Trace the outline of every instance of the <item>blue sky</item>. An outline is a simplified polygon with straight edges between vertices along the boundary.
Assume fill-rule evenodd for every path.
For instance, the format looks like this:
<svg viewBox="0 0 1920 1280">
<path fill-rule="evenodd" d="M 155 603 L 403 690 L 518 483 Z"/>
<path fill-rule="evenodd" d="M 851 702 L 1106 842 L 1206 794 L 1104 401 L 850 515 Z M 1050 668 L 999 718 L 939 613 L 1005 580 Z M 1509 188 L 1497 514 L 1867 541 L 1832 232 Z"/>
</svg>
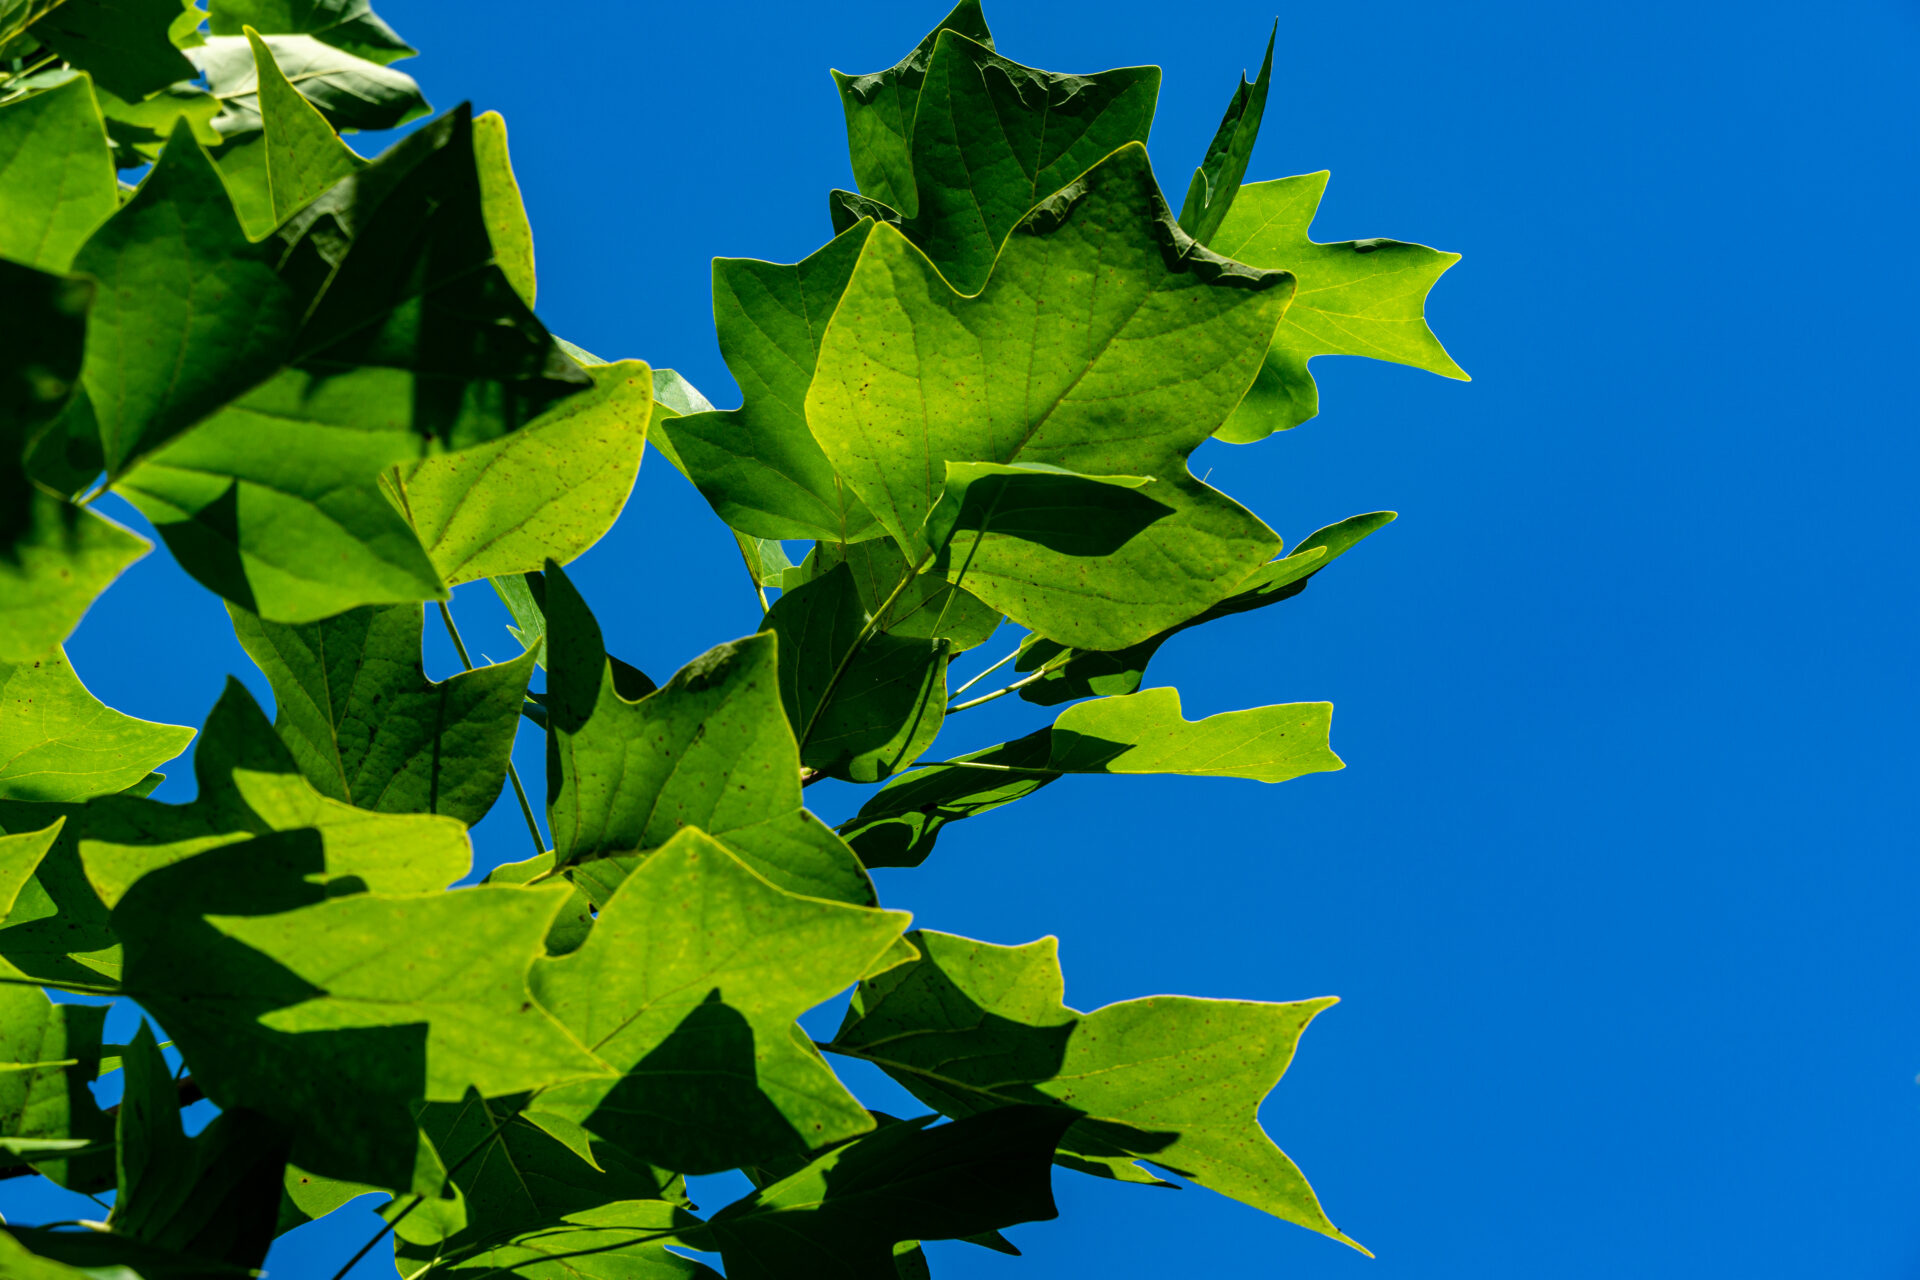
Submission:
<svg viewBox="0 0 1920 1280">
<path fill-rule="evenodd" d="M 1189 716 L 1269 702 L 1331 699 L 1344 771 L 1278 786 L 1196 779 L 1075 779 L 949 833 L 924 869 L 882 873 L 881 894 L 928 926 L 1010 944 L 1055 932 L 1077 1007 L 1156 992 L 1280 999 L 1339 994 L 1261 1115 L 1367 1258 L 1204 1191 L 1159 1192 L 1058 1173 L 1061 1220 L 1013 1231 L 1026 1259 L 935 1245 L 940 1279 L 1092 1274 L 1344 1277 L 1920 1276 L 1920 860 L 1915 831 L 1914 256 L 1894 243 L 1914 225 L 1920 12 L 1913 5 L 1379 4 L 1282 12 L 1272 99 L 1250 179 L 1332 169 L 1317 238 L 1400 237 L 1463 253 L 1428 310 L 1471 385 L 1359 360 L 1319 360 L 1322 417 L 1261 446 L 1205 446 L 1194 464 L 1292 540 L 1337 518 L 1386 506 L 1403 516 L 1285 606 L 1216 623 L 1167 645 L 1152 676 L 1182 688 Z M 796 260 L 828 238 L 825 191 L 851 183 L 829 66 L 857 73 L 890 65 L 943 11 L 937 6 L 384 3 L 380 11 L 426 54 L 408 65 L 436 103 L 503 111 L 536 236 L 543 317 L 588 350 L 676 367 L 724 407 L 738 402 L 712 336 L 707 263 L 714 255 Z M 1257 63 L 1274 10 L 1238 0 L 1179 10 L 1124 1 L 988 3 L 1001 52 L 1055 70 L 1158 63 L 1166 70 L 1151 150 L 1164 186 L 1181 192 L 1241 69 Z M 759 611 L 722 528 L 682 480 L 651 458 L 621 526 L 575 572 L 619 653 L 661 678 L 703 648 L 754 629 Z M 259 687 L 217 604 L 156 553 L 105 597 L 69 648 L 96 693 L 133 714 L 197 725 L 229 670 Z M 287 1238 L 270 1261 L 276 1277 L 328 1277 L 366 1228 L 356 1213 Z M 1043 714 L 1008 698 L 954 723 L 941 751 L 984 745 L 1035 726 Z M 500 659 L 515 651 L 483 586 L 455 601 L 471 646 Z M 482 863 L 526 856 L 510 798 L 476 833 Z M 831 819 L 858 803 L 849 789 L 819 799 Z M 882 1080 L 875 1104 L 910 1107 Z"/>
</svg>

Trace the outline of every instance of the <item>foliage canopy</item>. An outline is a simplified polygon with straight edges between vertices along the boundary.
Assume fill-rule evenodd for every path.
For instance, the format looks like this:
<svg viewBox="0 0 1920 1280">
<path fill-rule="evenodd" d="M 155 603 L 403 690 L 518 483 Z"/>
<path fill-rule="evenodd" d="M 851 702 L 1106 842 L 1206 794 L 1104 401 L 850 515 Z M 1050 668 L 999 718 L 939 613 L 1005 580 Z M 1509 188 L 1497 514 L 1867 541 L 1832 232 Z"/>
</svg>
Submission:
<svg viewBox="0 0 1920 1280">
<path fill-rule="evenodd" d="M 1393 515 L 1351 516 L 1293 545 L 1187 465 L 1208 438 L 1249 443 L 1314 416 L 1313 356 L 1357 353 L 1464 378 L 1424 322 L 1425 293 L 1456 257 L 1398 241 L 1309 239 L 1325 173 L 1245 183 L 1274 68 L 1240 83 L 1175 215 L 1147 158 L 1158 68 L 1055 74 L 1001 56 L 976 0 L 963 2 L 892 69 L 835 77 L 859 191 L 830 193 L 831 239 L 801 263 L 714 262 L 714 320 L 743 403 L 720 411 L 673 371 L 589 356 L 537 319 L 533 244 L 498 116 L 431 110 L 401 62 L 416 52 L 362 0 L 3 0 L 0 13 L 0 282 L 8 297 L 0 455 L 0 1173 L 114 1198 L 104 1224 L 0 1231 L 0 1271 L 37 1280 L 248 1275 L 280 1233 L 376 1192 L 402 1275 L 636 1278 L 728 1276 L 925 1277 L 925 1239 L 1017 1252 L 1000 1230 L 1054 1216 L 1053 1169 L 1151 1186 L 1184 1179 L 1351 1245 L 1256 1116 L 1327 997 L 1280 1003 L 1156 996 L 1082 1013 L 1068 1006 L 1054 938 L 1009 947 L 926 930 L 882 905 L 871 870 L 919 866 L 945 830 L 1075 774 L 1180 774 L 1280 782 L 1338 768 L 1325 702 L 1259 707 L 1189 721 L 1175 688 L 1145 687 L 1148 664 L 1172 634 L 1288 599 Z M 733 532 L 766 621 L 659 682 L 622 661 L 566 569 L 620 517 L 649 443 L 694 485 Z M 274 700 L 273 718 L 234 680 L 197 731 L 129 717 L 92 696 L 62 648 L 93 600 L 149 545 L 94 508 L 109 490 L 137 508 L 191 578 L 219 597 Z M 1052 718 L 1022 738 L 942 760 L 932 750 L 949 717 L 1013 692 Z M 475 668 L 447 609 L 456 586 L 485 579 L 508 606 L 521 656 Z M 536 848 L 475 882 L 468 833 L 511 785 Z M 835 1075 L 836 1058 L 875 1064 L 930 1111 L 904 1120 L 868 1109 Z M 879 787 L 837 827 L 807 808 L 805 786 L 826 777 Z M 434 602 L 468 670 L 434 682 L 421 663 L 425 602 Z M 741 1169 L 752 1194 L 702 1215 L 684 1178 Z M 545 795 L 529 794 L 511 760 L 519 734 L 545 737 Z M 197 798 L 170 805 L 148 795 L 190 743 Z M 1003 631 L 1018 633 L 1005 657 L 961 683 L 953 664 Z M 852 990 L 839 1032 L 816 1043 L 797 1019 Z M 128 1045 L 102 1041 L 110 999 L 148 1018 Z M 425 121 L 370 159 L 342 136 Z M 204 1096 L 218 1115 L 189 1135 L 181 1109 Z M 973 683 L 1012 663 L 1007 685 L 968 699 Z M 123 1101 L 104 1109 L 94 1090 L 117 1071 Z"/>
</svg>

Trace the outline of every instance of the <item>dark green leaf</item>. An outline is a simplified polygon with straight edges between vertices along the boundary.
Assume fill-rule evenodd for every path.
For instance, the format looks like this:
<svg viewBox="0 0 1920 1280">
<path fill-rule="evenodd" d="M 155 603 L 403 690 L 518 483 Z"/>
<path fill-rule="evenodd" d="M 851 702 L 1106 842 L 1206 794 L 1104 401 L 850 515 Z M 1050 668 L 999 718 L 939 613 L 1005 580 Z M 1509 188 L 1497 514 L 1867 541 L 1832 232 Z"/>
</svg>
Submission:
<svg viewBox="0 0 1920 1280">
<path fill-rule="evenodd" d="M 919 866 L 931 852 L 941 829 L 950 822 L 984 813 L 1022 798 L 1062 776 L 1047 770 L 1051 747 L 1051 728 L 1044 728 L 1014 741 L 956 758 L 975 766 L 943 765 L 914 770 L 895 779 L 868 800 L 857 816 L 839 829 L 868 868 Z"/>
<path fill-rule="evenodd" d="M 0 255 L 53 272 L 65 272 L 88 235 L 118 209 L 118 187 L 104 124 L 85 77 L 75 79 L 0 107 Z"/>
<path fill-rule="evenodd" d="M 1252 85 L 1243 76 L 1201 163 L 1193 175 L 1180 215 L 1181 229 L 1201 243 L 1209 244 L 1228 212 L 1244 178 L 1259 131 L 1270 86 L 1273 52 L 1278 26 L 1277 20 L 1267 45 L 1260 71 Z"/>
<path fill-rule="evenodd" d="M 934 574 L 912 574 L 912 567 L 893 539 L 881 537 L 854 544 L 819 543 L 806 559 L 799 576 L 787 575 L 779 585 L 788 590 L 829 573 L 842 562 L 850 569 L 863 610 L 877 615 L 877 631 L 905 639 L 946 639 L 956 654 L 983 643 L 997 628 L 1002 616 L 967 591 Z M 903 577 L 911 578 L 896 596 Z"/>
<path fill-rule="evenodd" d="M 938 734 L 946 707 L 945 670 L 952 651 L 947 640 L 891 634 L 879 630 L 863 601 L 852 567 L 845 563 L 782 594 L 763 624 L 779 641 L 779 694 L 800 745 L 800 763 L 818 771 L 862 782 L 877 781 L 911 764 Z"/>
<path fill-rule="evenodd" d="M 72 669 L 63 650 L 57 648 L 40 658 L 16 665 L 0 662 L 0 800 L 69 803 L 123 791 L 139 782 L 158 765 L 182 753 L 193 736 L 193 729 L 144 721 L 123 714 L 103 704 L 86 689 Z"/>
<path fill-rule="evenodd" d="M 666 1245 L 679 1243 L 677 1237 L 698 1225 L 698 1220 L 676 1203 L 657 1200 L 625 1200 L 584 1208 L 537 1228 L 526 1230 L 491 1245 L 441 1259 L 437 1270 L 477 1280 L 508 1276 L 514 1280 L 719 1280 L 718 1274 L 705 1265 L 669 1251 Z M 403 1252 L 409 1263 L 422 1263 L 436 1256 L 429 1250 Z"/>
<path fill-rule="evenodd" d="M 773 883 L 797 893 L 862 904 L 874 902 L 872 884 L 846 844 L 801 807 L 800 756 L 781 708 L 773 638 L 763 634 L 718 647 L 681 670 L 663 689 L 623 690 L 591 613 L 562 571 L 550 565 L 545 576 L 549 656 L 549 812 L 555 851 L 590 895 L 602 906 L 633 867 L 685 827 L 696 827 L 717 839 Z"/>
<path fill-rule="evenodd" d="M 1259 1103 L 1286 1072 L 1302 1030 L 1333 998 L 1276 1003 L 1159 996 L 1113 1004 L 1087 1015 L 1065 1007 L 1056 940 L 1049 937 L 1021 947 L 1004 947 L 918 930 L 910 936 L 924 957 L 863 982 L 830 1049 L 875 1063 L 922 1101 L 956 1117 L 991 1115 L 1008 1105 L 1055 1105 L 1074 1123 L 1061 1142 L 1062 1163 L 1084 1171 L 1139 1181 L 1131 1161 L 1141 1157 L 1215 1191 L 1359 1248 L 1327 1219 L 1304 1176 L 1258 1126 Z"/>
<path fill-rule="evenodd" d="M 275 224 L 287 219 L 336 182 L 364 167 L 365 161 L 343 143 L 324 115 L 296 89 L 276 63 L 271 48 L 257 34 L 247 36 L 256 71 L 258 106 L 264 135 L 268 189 Z"/>
<path fill-rule="evenodd" d="M 294 86 L 337 130 L 391 129 L 428 115 L 430 109 L 417 83 L 410 76 L 307 35 L 269 33 L 263 37 L 279 67 Z M 223 101 L 226 110 L 214 123 L 227 136 L 241 136 L 262 128 L 260 88 L 251 47 L 243 35 L 209 37 L 192 54 L 213 93 Z"/>
<path fill-rule="evenodd" d="M 146 99 L 130 103 L 96 84 L 94 92 L 113 150 L 113 163 L 122 170 L 144 166 L 158 159 L 168 139 L 181 120 L 187 123 L 197 141 L 208 147 L 218 146 L 224 139 L 212 122 L 222 109 L 219 99 L 191 82 L 179 82 Z"/>
<path fill-rule="evenodd" d="M 0 1231 L 0 1266 L 9 1280 L 156 1280 L 250 1280 L 255 1271 L 214 1260 L 178 1254 L 112 1234 L 90 1230 L 60 1230 L 12 1227 Z"/>
<path fill-rule="evenodd" d="M 978 0 L 962 0 L 900 63 L 885 71 L 855 77 L 833 72 L 845 113 L 850 155 L 857 183 L 864 195 L 910 213 L 914 211 L 916 191 L 911 141 L 919 96 L 938 35 L 945 30 L 957 31 L 991 50 L 993 42 Z"/>
<path fill-rule="evenodd" d="M 240 36 L 247 25 L 268 35 L 300 34 L 312 36 L 347 52 L 383 65 L 418 52 L 372 11 L 369 0 L 211 0 L 208 27 L 214 36 Z"/>
<path fill-rule="evenodd" d="M 229 605 L 240 644 L 270 680 L 277 708 L 276 727 L 306 778 L 323 794 L 365 809 L 389 813 L 442 813 L 472 826 L 490 809 L 502 788 L 533 660 L 528 656 L 432 682 L 424 674 L 421 654 L 423 611 L 417 604 L 355 610 L 323 622 L 294 626 L 267 622 Z"/>
<path fill-rule="evenodd" d="M 1005 239 L 1035 206 L 1122 146 L 1145 141 L 1153 116 L 1161 74 L 1158 67 L 1122 68 L 1085 75 L 1057 74 L 1026 67 L 995 54 L 990 48 L 951 30 L 939 33 L 918 100 L 911 144 L 916 199 L 908 204 L 887 200 L 905 215 L 899 227 L 924 252 L 952 288 L 971 295 L 985 284 Z"/>
<path fill-rule="evenodd" d="M 31 1162 L 34 1169 L 63 1187 L 92 1192 L 113 1186 L 113 1159 L 100 1145 L 112 1143 L 114 1122 L 102 1112 L 88 1086 L 99 1074 L 105 1007 L 52 1003 L 44 993 L 27 985 L 0 985 L 0 1137 L 18 1143 L 65 1140 L 84 1144 L 69 1155 L 54 1153 Z M 37 834 L 0 837 L 0 858 L 9 863 L 17 856 L 11 847 L 40 838 Z M 0 1155 L 0 1167 L 16 1168 L 29 1161 Z"/>
<path fill-rule="evenodd" d="M 709 1238 L 719 1246 L 730 1280 L 776 1280 L 795 1275 L 831 1276 L 848 1280 L 895 1280 L 894 1247 L 898 1242 L 966 1237 L 1023 1222 L 1049 1220 L 1057 1216 L 1051 1189 L 1050 1163 L 1056 1143 L 1074 1118 L 1071 1111 L 1046 1107 L 1007 1107 L 930 1129 L 919 1123 L 896 1124 L 827 1153 L 806 1168 L 723 1209 L 710 1220 L 707 1230 L 687 1237 L 697 1247 Z"/>
<path fill-rule="evenodd" d="M 676 417 L 660 426 L 677 462 L 730 527 L 747 536 L 848 542 L 879 533 L 871 515 L 840 481 L 807 426 L 806 399 L 824 333 L 870 230 L 863 226 L 849 230 L 800 263 L 789 265 L 742 259 L 717 259 L 713 266 L 714 313 L 722 353 L 744 396 L 741 409 Z"/>
<path fill-rule="evenodd" d="M 151 544 L 117 524 L 89 511 L 36 490 L 28 498 L 28 522 L 9 553 L 0 552 L 0 662 L 28 662 L 44 655 L 64 642 L 92 602 L 124 569 L 151 549 Z"/>
<path fill-rule="evenodd" d="M 1434 336 L 1424 317 L 1424 302 L 1434 283 L 1460 256 L 1409 243 L 1379 239 L 1316 244 L 1308 232 L 1330 175 L 1322 172 L 1244 186 L 1209 246 L 1229 256 L 1290 271 L 1299 279 L 1295 300 L 1276 330 L 1264 363 L 1241 405 L 1217 434 L 1233 444 L 1255 441 L 1308 420 L 1318 412 L 1317 388 L 1306 365 L 1321 354 L 1357 355 L 1404 364 L 1463 381 L 1468 377 Z"/>
<path fill-rule="evenodd" d="M 1037 211 L 1008 242 L 991 279 L 977 299 L 954 294 L 920 252 L 889 226 L 873 230 L 830 329 L 807 401 L 808 423 L 845 480 L 904 547 L 925 547 L 922 525 L 940 496 L 948 462 L 1041 463 L 1084 475 L 1153 476 L 1152 501 L 1174 509 L 1104 556 L 1063 556 L 1046 581 L 968 576 L 965 584 L 985 602 L 1051 639 L 1101 648 L 1123 648 L 1216 604 L 1279 549 L 1279 540 L 1250 512 L 1191 476 L 1185 460 L 1223 420 L 1251 380 L 1291 291 L 1290 276 L 1247 269 L 1200 248 L 1177 229 L 1159 196 L 1143 148 L 1130 143 Z M 966 562 L 954 559 L 947 572 L 958 577 Z"/>
<path fill-rule="evenodd" d="M 90 73 L 96 81 L 125 100 L 139 100 L 178 81 L 194 79 L 195 68 L 172 42 L 169 28 L 181 16 L 181 0 L 66 0 L 33 25 L 32 35 L 60 55 L 70 65 Z"/>
</svg>

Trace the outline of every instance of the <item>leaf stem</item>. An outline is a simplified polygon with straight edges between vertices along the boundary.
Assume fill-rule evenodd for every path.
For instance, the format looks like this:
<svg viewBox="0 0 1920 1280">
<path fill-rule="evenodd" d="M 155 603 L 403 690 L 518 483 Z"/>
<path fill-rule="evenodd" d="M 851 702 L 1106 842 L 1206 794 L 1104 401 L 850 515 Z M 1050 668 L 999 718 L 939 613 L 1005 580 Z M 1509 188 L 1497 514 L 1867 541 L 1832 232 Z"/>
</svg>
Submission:
<svg viewBox="0 0 1920 1280">
<path fill-rule="evenodd" d="M 748 555 L 744 539 L 736 533 L 735 537 L 737 549 L 753 583 L 764 615 L 770 611 L 770 603 L 764 586 L 754 565 Z"/>
<path fill-rule="evenodd" d="M 1076 651 L 1069 650 L 1064 661 L 1046 664 L 1031 674 L 994 691 L 948 708 L 948 715 L 990 702 L 1042 679 L 1065 665 Z M 969 682 L 959 693 L 974 682 Z"/>
<path fill-rule="evenodd" d="M 1037 766 L 1018 766 L 959 759 L 933 761 L 917 761 L 913 766 L 915 770 L 936 767 L 954 767 L 1013 773 L 1063 775 L 1066 771 L 1049 767 Z"/>
<path fill-rule="evenodd" d="M 951 696 L 957 697 L 993 673 L 1016 659 L 1019 655 L 1021 649 L 1017 648 L 982 671 L 955 690 Z"/>
<path fill-rule="evenodd" d="M 331 1280 L 342 1280 L 389 1232 L 423 1203 L 426 1197 L 423 1193 L 415 1192 L 411 1202 L 385 1223 L 333 1276 Z M 455 1174 L 483 1150 L 501 1137 L 498 1125 L 491 1127 L 490 1132 L 449 1168 L 442 1186 L 450 1185 Z"/>
<path fill-rule="evenodd" d="M 527 793 L 509 754 L 507 773 L 529 831 L 535 845 L 536 855 L 547 852 L 547 844 L 541 832 Z M 437 605 L 445 628 L 465 669 L 470 671 L 475 669 L 455 623 L 448 604 L 438 600 Z"/>
<path fill-rule="evenodd" d="M 878 629 L 881 619 L 885 617 L 909 584 L 935 556 L 935 550 L 930 550 L 904 575 L 877 609 L 872 612 L 836 666 L 798 738 L 798 745 L 803 751 L 812 731 L 858 652 Z"/>
<path fill-rule="evenodd" d="M 22 977 L 0 976 L 0 985 L 31 986 L 77 994 L 107 997 L 119 997 L 125 994 L 123 988 L 100 986 L 56 980 Z"/>
</svg>

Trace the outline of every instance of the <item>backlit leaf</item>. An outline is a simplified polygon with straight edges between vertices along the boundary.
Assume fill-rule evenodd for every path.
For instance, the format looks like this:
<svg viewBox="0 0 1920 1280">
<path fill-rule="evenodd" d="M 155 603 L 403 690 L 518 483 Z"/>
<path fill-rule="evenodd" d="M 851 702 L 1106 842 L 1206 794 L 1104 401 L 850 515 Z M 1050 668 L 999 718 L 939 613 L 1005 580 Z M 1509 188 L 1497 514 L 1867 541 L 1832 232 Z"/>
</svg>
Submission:
<svg viewBox="0 0 1920 1280">
<path fill-rule="evenodd" d="M 65 272 L 87 236 L 119 207 L 117 181 L 103 121 L 85 77 L 76 77 L 56 87 L 20 98 L 0 109 L 0 255 L 53 272 Z"/>
<path fill-rule="evenodd" d="M 1007 948 L 923 930 L 910 935 L 924 959 L 863 982 L 830 1049 L 875 1063 L 922 1101 L 958 1118 L 1013 1105 L 1052 1104 L 1076 1120 L 1060 1143 L 1063 1164 L 1112 1177 L 1137 1157 L 1289 1221 L 1353 1245 L 1327 1218 L 1303 1176 L 1257 1124 L 1258 1105 L 1285 1073 L 1304 1027 L 1333 999 L 1277 1003 L 1159 996 L 1113 1004 L 1086 1015 L 1066 1007 L 1055 938 Z"/>
<path fill-rule="evenodd" d="M 574 1211 L 541 1227 L 528 1229 L 488 1245 L 478 1245 L 449 1257 L 441 1255 L 437 1271 L 478 1280 L 500 1277 L 516 1280 L 719 1280 L 718 1274 L 705 1265 L 670 1251 L 666 1247 L 699 1222 L 677 1203 L 658 1200 L 620 1200 Z M 409 1263 L 422 1264 L 437 1256 L 430 1250 L 402 1251 Z"/>
<path fill-rule="evenodd" d="M 88 1085 L 99 1075 L 105 1007 L 51 1002 L 45 993 L 27 986 L 0 984 L 0 1136 L 14 1143 L 67 1140 L 84 1144 L 75 1154 L 31 1161 L 35 1170 L 61 1186 L 97 1192 L 113 1185 L 113 1162 L 109 1153 L 84 1148 L 112 1142 L 114 1122 L 100 1110 Z M 0 848 L 37 838 L 29 835 L 0 837 Z M 15 1168 L 27 1162 L 0 1152 L 0 1167 Z"/>
<path fill-rule="evenodd" d="M 171 42 L 170 26 L 181 14 L 180 0 L 66 0 L 33 25 L 32 35 L 60 55 L 70 65 L 90 73 L 94 80 L 124 99 L 137 100 L 195 75 L 194 67 Z"/>
<path fill-rule="evenodd" d="M 0 552 L 0 662 L 31 662 L 63 643 L 91 603 L 124 569 L 149 551 L 152 545 L 115 522 L 36 490 L 28 500 L 28 523 L 9 555 Z"/>
<path fill-rule="evenodd" d="M 321 112 L 298 91 L 280 69 L 268 44 L 251 31 L 247 37 L 256 69 L 258 104 L 264 135 L 269 193 L 275 224 L 284 221 L 335 182 L 357 171 L 366 163 L 341 141 Z"/>
<path fill-rule="evenodd" d="M 428 115 L 430 108 L 415 80 L 402 72 L 358 56 L 311 36 L 296 34 L 264 34 L 264 39 L 281 71 L 336 129 L 391 129 Z M 232 137 L 261 129 L 260 88 L 252 51 L 245 35 L 211 36 L 191 53 L 212 90 L 227 106 L 215 126 Z"/>
<path fill-rule="evenodd" d="M 1324 354 L 1357 355 L 1404 364 L 1460 380 L 1468 378 L 1434 336 L 1424 317 L 1424 301 L 1435 282 L 1460 256 L 1409 243 L 1381 239 L 1316 244 L 1308 233 L 1330 174 L 1323 172 L 1245 185 L 1208 247 L 1242 261 L 1292 272 L 1298 281 L 1294 304 L 1279 325 L 1262 368 L 1239 408 L 1217 434 L 1234 444 L 1255 441 L 1308 420 L 1318 412 L 1317 388 L 1307 368 L 1308 360 Z"/>
<path fill-rule="evenodd" d="M 532 235 L 518 183 L 515 178 L 508 151 L 505 121 L 497 112 L 486 112 L 474 118 L 474 146 L 479 176 L 482 207 L 497 263 L 517 294 L 530 309 L 535 304 L 536 284 Z"/>
<path fill-rule="evenodd" d="M 697 829 L 684 830 L 637 867 L 601 906 L 593 930 L 577 952 L 537 963 L 533 976 L 534 994 L 584 1043 L 620 1073 L 619 1080 L 587 1080 L 546 1090 L 532 1104 L 536 1112 L 552 1112 L 652 1163 L 687 1173 L 705 1173 L 819 1148 L 871 1129 L 873 1121 L 793 1028 L 794 1019 L 870 970 L 906 928 L 908 916 L 797 895 L 777 887 Z"/>
<path fill-rule="evenodd" d="M 418 52 L 372 11 L 369 0 L 211 0 L 208 25 L 214 36 L 240 36 L 247 25 L 268 35 L 307 34 L 352 54 L 383 65 Z"/>
<path fill-rule="evenodd" d="M 121 791 L 139 782 L 156 767 L 180 754 L 194 736 L 191 728 L 154 723 L 127 716 L 100 702 L 81 684 L 63 650 L 56 648 L 42 657 L 19 664 L 0 663 L 0 799 L 39 802 L 76 802 Z"/>
<path fill-rule="evenodd" d="M 919 251 L 890 226 L 872 231 L 824 344 L 808 400 L 808 423 L 843 477 L 903 547 L 924 547 L 922 525 L 940 497 L 949 462 L 1040 463 L 1087 475 L 1152 476 L 1152 501 L 1174 509 L 1104 556 L 1069 557 L 1071 572 L 1034 581 L 967 576 L 966 587 L 1014 620 L 1063 643 L 1118 649 L 1195 615 L 1220 599 L 1279 549 L 1279 540 L 1250 512 L 1191 476 L 1185 459 L 1223 420 L 1251 379 L 1292 288 L 1286 274 L 1255 271 L 1202 250 L 1178 231 L 1161 200 L 1142 148 L 1130 143 L 1036 211 L 1002 253 L 991 280 L 976 299 L 954 294 Z M 958 578 L 965 562 L 955 557 L 947 575 Z"/>
</svg>

